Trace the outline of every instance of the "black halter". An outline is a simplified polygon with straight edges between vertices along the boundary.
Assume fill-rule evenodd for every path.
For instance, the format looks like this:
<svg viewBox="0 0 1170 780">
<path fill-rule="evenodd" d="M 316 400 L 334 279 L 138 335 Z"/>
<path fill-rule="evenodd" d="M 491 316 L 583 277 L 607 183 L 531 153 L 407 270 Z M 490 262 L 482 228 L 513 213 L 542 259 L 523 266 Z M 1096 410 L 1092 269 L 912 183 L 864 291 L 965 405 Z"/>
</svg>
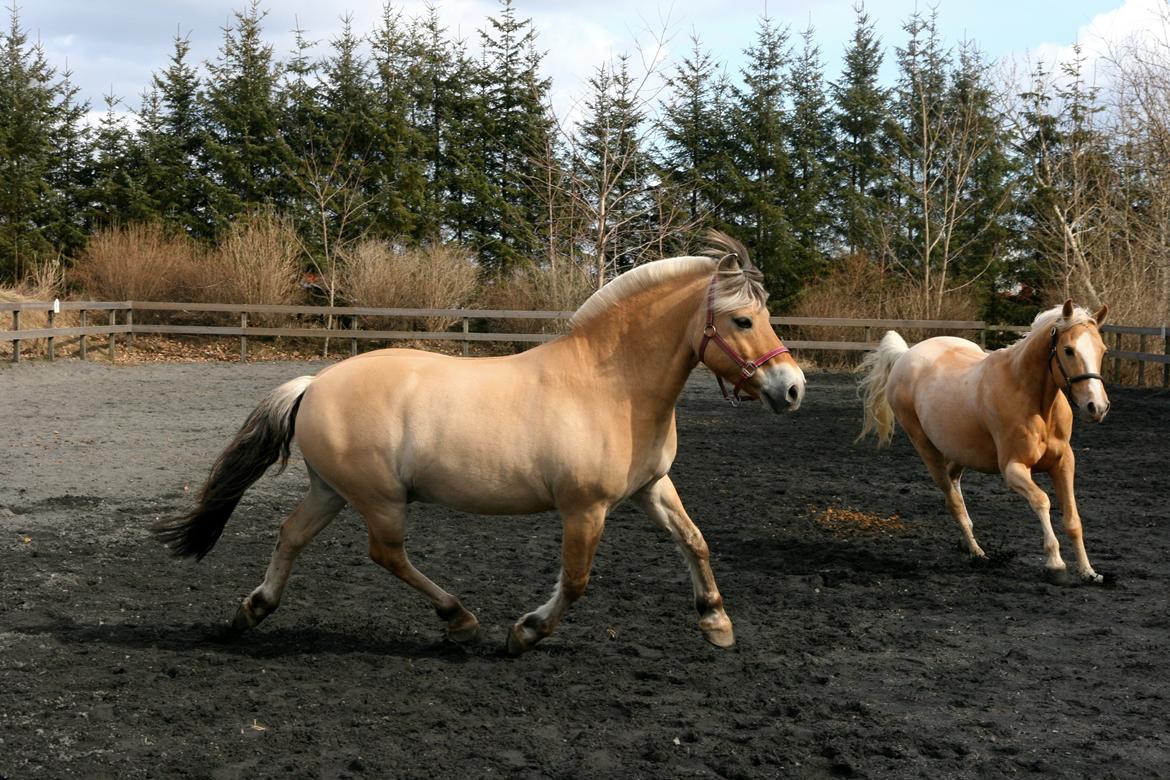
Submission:
<svg viewBox="0 0 1170 780">
<path fill-rule="evenodd" d="M 1067 395 L 1070 402 L 1075 408 L 1076 404 L 1072 398 L 1072 387 L 1074 383 L 1095 379 L 1104 381 L 1102 376 L 1098 373 L 1088 372 L 1072 376 L 1068 374 L 1061 360 L 1057 350 L 1058 330 L 1054 327 L 1051 333 L 1051 339 L 1049 361 L 1055 361 L 1065 382 L 1063 389 Z"/>
</svg>

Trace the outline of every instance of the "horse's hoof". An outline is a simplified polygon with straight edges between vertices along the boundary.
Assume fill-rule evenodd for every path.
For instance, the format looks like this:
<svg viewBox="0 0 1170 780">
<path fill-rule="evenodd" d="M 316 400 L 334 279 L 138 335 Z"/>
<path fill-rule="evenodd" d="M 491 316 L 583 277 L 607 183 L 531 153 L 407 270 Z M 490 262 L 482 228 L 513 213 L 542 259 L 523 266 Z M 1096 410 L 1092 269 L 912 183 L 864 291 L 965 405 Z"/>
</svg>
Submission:
<svg viewBox="0 0 1170 780">
<path fill-rule="evenodd" d="M 479 641 L 480 637 L 480 628 L 477 620 L 467 625 L 456 628 L 449 626 L 447 630 L 448 638 L 457 643 L 462 644 L 471 644 Z"/>
<path fill-rule="evenodd" d="M 732 647 L 735 643 L 734 630 L 729 626 L 725 627 L 708 629 L 703 630 L 704 637 L 713 645 L 724 649 Z"/>
<path fill-rule="evenodd" d="M 520 628 L 515 626 L 509 634 L 506 648 L 508 656 L 517 657 L 521 655 L 532 646 L 519 635 Z"/>
<path fill-rule="evenodd" d="M 1056 569 L 1045 568 L 1045 579 L 1049 584 L 1061 586 L 1068 586 L 1072 581 L 1070 576 L 1066 568 Z"/>
<path fill-rule="evenodd" d="M 992 562 L 990 558 L 985 554 L 970 554 L 968 560 L 970 566 L 975 569 L 984 569 L 991 568 Z"/>
<path fill-rule="evenodd" d="M 1117 576 L 1109 573 L 1100 573 L 1094 572 L 1087 575 L 1082 575 L 1082 582 L 1093 585 L 1108 586 L 1117 585 Z"/>
</svg>

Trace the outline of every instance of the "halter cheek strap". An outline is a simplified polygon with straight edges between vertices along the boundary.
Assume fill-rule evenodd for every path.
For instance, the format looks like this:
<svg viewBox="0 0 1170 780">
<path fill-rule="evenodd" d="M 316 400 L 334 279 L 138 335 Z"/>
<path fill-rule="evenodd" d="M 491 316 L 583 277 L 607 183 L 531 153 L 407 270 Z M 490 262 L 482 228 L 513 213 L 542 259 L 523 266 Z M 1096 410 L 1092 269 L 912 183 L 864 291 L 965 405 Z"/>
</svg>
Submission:
<svg viewBox="0 0 1170 780">
<path fill-rule="evenodd" d="M 1076 408 L 1077 404 L 1072 400 L 1072 385 L 1077 382 L 1095 379 L 1105 381 L 1100 373 L 1088 372 L 1072 376 L 1068 374 L 1058 353 L 1057 346 L 1058 331 L 1054 326 L 1051 333 L 1051 340 L 1049 362 L 1054 361 L 1066 383 L 1062 389 L 1067 395 L 1071 404 Z"/>
<path fill-rule="evenodd" d="M 703 332 L 703 337 L 698 355 L 701 363 L 708 343 L 713 342 L 733 361 L 740 370 L 740 376 L 729 396 L 722 376 L 716 375 L 721 391 L 725 399 L 737 406 L 742 399 L 739 394 L 741 386 L 755 374 L 756 370 L 773 358 L 790 351 L 788 347 L 781 345 L 754 360 L 745 360 L 718 332 L 714 322 L 714 298 L 716 277 L 714 277 L 707 288 L 707 309 L 706 322 Z"/>
</svg>

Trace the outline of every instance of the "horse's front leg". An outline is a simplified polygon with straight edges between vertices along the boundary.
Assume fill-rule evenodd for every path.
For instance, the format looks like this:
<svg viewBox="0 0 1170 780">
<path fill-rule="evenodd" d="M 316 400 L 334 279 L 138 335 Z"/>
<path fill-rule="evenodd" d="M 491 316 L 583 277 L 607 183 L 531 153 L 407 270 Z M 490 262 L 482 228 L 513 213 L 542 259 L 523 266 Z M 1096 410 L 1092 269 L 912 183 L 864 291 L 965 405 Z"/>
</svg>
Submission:
<svg viewBox="0 0 1170 780">
<path fill-rule="evenodd" d="M 1082 525 L 1076 503 L 1074 492 L 1075 458 L 1069 447 L 1050 473 L 1057 496 L 1060 503 L 1065 531 L 1072 543 L 1077 559 L 1079 576 L 1085 581 L 1102 585 L 1109 578 L 1094 571 L 1084 546 Z"/>
<path fill-rule="evenodd" d="M 669 476 L 664 476 L 631 497 L 655 523 L 668 531 L 684 556 L 692 577 L 696 609 L 700 616 L 699 625 L 705 637 L 714 645 L 725 648 L 734 645 L 734 633 L 732 623 L 726 613 L 709 561 L 710 555 L 708 546 L 699 530 L 687 514 Z"/>
<path fill-rule="evenodd" d="M 1046 579 L 1055 584 L 1067 584 L 1068 578 L 1066 565 L 1061 556 L 1057 539 L 1053 531 L 1050 515 L 1051 502 L 1047 494 L 1032 479 L 1030 467 L 1019 461 L 1010 461 L 1003 467 L 1003 474 L 1008 486 L 1025 498 L 1040 521 L 1044 538 L 1044 549 L 1046 556 Z"/>
<path fill-rule="evenodd" d="M 562 568 L 553 594 L 550 600 L 536 610 L 522 616 L 512 628 L 507 645 L 510 655 L 519 655 L 553 632 L 569 606 L 583 595 L 590 576 L 592 561 L 604 527 L 609 504 L 601 503 L 581 508 L 560 508 L 563 525 L 562 548 Z"/>
</svg>

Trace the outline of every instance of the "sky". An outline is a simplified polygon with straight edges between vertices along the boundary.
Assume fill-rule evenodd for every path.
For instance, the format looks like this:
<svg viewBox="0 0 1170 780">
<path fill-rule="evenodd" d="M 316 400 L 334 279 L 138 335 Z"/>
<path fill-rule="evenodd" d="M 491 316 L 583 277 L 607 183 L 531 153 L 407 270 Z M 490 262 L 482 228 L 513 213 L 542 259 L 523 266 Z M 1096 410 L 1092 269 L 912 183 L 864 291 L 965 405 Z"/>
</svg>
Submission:
<svg viewBox="0 0 1170 780">
<path fill-rule="evenodd" d="M 759 17 L 766 13 L 797 34 L 811 25 L 830 79 L 835 76 L 855 24 L 854 0 L 513 0 L 519 16 L 532 18 L 539 33 L 538 48 L 545 50 L 544 73 L 554 81 L 552 99 L 559 114 L 571 116 L 595 67 L 626 52 L 636 59 L 655 49 L 661 75 L 689 50 L 692 32 L 733 75 L 742 63 L 742 50 L 751 44 Z M 67 68 L 96 115 L 103 112 L 107 93 L 122 99 L 122 110 L 136 109 L 153 73 L 166 66 L 176 34 L 189 36 L 194 61 L 214 59 L 232 13 L 248 0 L 39 0 L 19 6 L 21 24 L 34 40 L 40 40 L 51 63 L 61 70 Z M 973 40 L 990 59 L 1024 64 L 1067 58 L 1074 42 L 1080 42 L 1092 60 L 1129 35 L 1166 35 L 1158 20 L 1169 0 L 868 0 L 864 4 L 888 53 L 883 78 L 893 80 L 893 49 L 906 39 L 901 24 L 916 10 L 937 9 L 940 30 L 946 43 Z M 356 32 L 370 31 L 381 14 L 384 0 L 267 0 L 266 36 L 281 57 L 292 49 L 293 29 L 300 25 L 312 40 L 327 41 L 339 31 L 341 16 L 351 13 Z M 486 18 L 500 8 L 497 0 L 434 0 L 449 31 L 476 43 Z M 423 0 L 398 0 L 393 4 L 408 16 L 422 12 Z"/>
</svg>

